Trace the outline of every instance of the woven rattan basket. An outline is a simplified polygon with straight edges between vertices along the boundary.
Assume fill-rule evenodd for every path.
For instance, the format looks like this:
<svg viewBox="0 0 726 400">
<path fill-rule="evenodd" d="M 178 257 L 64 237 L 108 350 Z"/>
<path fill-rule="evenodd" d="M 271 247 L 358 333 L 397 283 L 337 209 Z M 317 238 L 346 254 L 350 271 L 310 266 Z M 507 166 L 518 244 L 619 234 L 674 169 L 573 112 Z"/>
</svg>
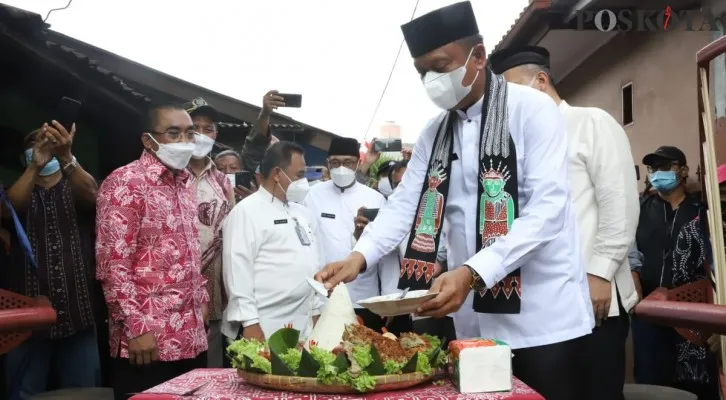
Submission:
<svg viewBox="0 0 726 400">
<path fill-rule="evenodd" d="M 357 393 L 355 389 L 347 385 L 325 385 L 318 382 L 316 378 L 310 378 L 291 376 L 284 376 L 255 373 L 242 370 L 238 370 L 238 374 L 246 383 L 268 389 L 282 391 L 310 393 L 323 393 L 340 394 Z M 369 392 L 379 392 L 400 390 L 412 387 L 422 383 L 430 381 L 439 374 L 435 372 L 429 375 L 418 373 L 401 374 L 376 376 L 376 387 Z"/>
</svg>

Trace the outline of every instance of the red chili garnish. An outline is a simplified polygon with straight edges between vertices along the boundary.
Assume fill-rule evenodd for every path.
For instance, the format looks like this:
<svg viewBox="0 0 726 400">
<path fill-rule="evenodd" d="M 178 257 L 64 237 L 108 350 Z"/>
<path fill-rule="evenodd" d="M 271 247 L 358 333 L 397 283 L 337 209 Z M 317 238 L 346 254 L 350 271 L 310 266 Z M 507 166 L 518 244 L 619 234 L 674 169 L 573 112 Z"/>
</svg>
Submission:
<svg viewBox="0 0 726 400">
<path fill-rule="evenodd" d="M 292 329 L 293 325 L 292 323 L 289 323 L 285 325 L 285 328 L 290 329 Z"/>
<path fill-rule="evenodd" d="M 318 343 L 314 340 L 309 340 L 309 347 L 311 348 L 317 346 Z"/>
</svg>

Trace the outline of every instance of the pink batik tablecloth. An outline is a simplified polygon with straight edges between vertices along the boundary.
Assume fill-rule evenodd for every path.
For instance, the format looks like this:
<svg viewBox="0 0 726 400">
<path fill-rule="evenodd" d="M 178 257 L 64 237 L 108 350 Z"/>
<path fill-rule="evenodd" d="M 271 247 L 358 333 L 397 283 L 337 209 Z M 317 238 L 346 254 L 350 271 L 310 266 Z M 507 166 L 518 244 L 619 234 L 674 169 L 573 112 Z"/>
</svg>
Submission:
<svg viewBox="0 0 726 400">
<path fill-rule="evenodd" d="M 273 391 L 245 384 L 234 369 L 196 369 L 132 397 L 131 400 L 185 400 L 189 399 L 202 400 L 357 400 L 365 399 L 372 400 L 509 400 L 543 400 L 545 399 L 518 379 L 514 378 L 512 392 L 472 394 L 462 394 L 457 391 L 447 378 L 439 385 L 431 383 L 403 390 L 390 392 L 372 393 L 365 395 L 345 395 L 315 394 Z M 181 395 L 197 388 L 201 388 L 191 396 L 182 397 Z"/>
</svg>

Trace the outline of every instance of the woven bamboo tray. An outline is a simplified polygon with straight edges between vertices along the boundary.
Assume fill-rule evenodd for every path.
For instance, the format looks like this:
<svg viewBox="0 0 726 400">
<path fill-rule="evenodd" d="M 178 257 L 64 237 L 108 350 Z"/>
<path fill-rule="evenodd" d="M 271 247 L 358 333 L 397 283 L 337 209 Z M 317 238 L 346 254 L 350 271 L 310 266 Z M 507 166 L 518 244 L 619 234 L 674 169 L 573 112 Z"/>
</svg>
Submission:
<svg viewBox="0 0 726 400">
<path fill-rule="evenodd" d="M 318 382 L 316 378 L 311 378 L 292 376 L 284 376 L 255 373 L 242 370 L 238 370 L 238 375 L 248 384 L 274 390 L 295 392 L 312 393 L 347 394 L 358 392 L 350 386 L 342 384 L 326 385 Z M 376 387 L 368 393 L 400 390 L 412 387 L 425 382 L 431 381 L 435 377 L 441 373 L 441 371 L 436 371 L 427 376 L 419 372 L 413 373 L 376 376 Z"/>
</svg>

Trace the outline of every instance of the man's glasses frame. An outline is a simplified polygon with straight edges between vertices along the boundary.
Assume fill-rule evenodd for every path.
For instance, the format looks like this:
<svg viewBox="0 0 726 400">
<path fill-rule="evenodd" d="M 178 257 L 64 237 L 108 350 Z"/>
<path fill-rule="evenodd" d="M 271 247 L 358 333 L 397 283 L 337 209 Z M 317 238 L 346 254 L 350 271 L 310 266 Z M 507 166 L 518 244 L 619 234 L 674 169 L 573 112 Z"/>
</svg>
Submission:
<svg viewBox="0 0 726 400">
<path fill-rule="evenodd" d="M 193 142 L 195 141 L 197 132 L 191 131 L 183 132 L 175 130 L 163 132 L 153 131 L 148 132 L 155 135 L 165 136 L 172 141 L 176 141 L 182 138 L 182 136 L 186 136 L 189 141 Z"/>
</svg>

